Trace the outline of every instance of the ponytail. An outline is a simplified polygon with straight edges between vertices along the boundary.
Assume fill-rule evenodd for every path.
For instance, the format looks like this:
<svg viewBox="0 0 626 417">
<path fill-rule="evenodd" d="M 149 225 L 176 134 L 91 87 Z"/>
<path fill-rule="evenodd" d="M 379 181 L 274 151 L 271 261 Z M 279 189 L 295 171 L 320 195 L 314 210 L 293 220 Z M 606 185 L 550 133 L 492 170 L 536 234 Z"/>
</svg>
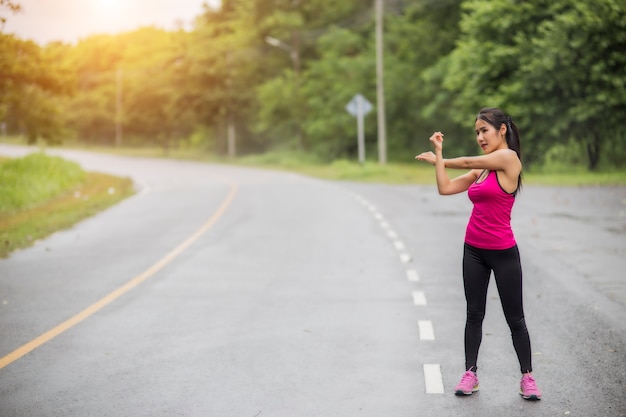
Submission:
<svg viewBox="0 0 626 417">
<path fill-rule="evenodd" d="M 521 146 L 519 134 L 517 127 L 510 116 L 506 116 L 507 133 L 505 137 L 507 142 L 508 147 L 513 150 L 517 153 L 519 159 L 521 160 Z"/>
</svg>

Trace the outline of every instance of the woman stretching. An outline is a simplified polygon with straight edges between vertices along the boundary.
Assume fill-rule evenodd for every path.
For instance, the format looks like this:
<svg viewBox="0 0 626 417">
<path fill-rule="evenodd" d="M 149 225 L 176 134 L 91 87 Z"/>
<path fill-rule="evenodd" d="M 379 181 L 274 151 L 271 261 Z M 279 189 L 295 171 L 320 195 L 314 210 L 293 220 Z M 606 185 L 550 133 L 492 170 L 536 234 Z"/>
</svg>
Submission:
<svg viewBox="0 0 626 417">
<path fill-rule="evenodd" d="M 482 324 L 485 314 L 487 291 L 491 273 L 493 271 L 502 306 L 512 336 L 513 344 L 520 364 L 521 374 L 520 394 L 526 400 L 540 400 L 541 394 L 532 375 L 531 350 L 530 340 L 525 321 L 522 298 L 522 271 L 518 249 L 510 223 L 511 210 L 521 185 L 521 163 L 520 140 L 516 125 L 501 109 L 485 108 L 478 113 L 475 123 L 475 130 L 478 143 L 485 155 L 443 159 L 443 134 L 437 131 L 429 138 L 435 152 L 424 152 L 415 158 L 435 165 L 439 195 L 448 195 L 468 191 L 468 195 L 474 206 L 466 230 L 463 259 L 463 279 L 467 310 L 464 342 L 465 346 L 465 372 L 455 390 L 455 395 L 470 395 L 478 390 L 477 359 L 482 336 Z M 446 168 L 471 170 L 465 174 L 450 180 L 446 172 Z"/>
</svg>

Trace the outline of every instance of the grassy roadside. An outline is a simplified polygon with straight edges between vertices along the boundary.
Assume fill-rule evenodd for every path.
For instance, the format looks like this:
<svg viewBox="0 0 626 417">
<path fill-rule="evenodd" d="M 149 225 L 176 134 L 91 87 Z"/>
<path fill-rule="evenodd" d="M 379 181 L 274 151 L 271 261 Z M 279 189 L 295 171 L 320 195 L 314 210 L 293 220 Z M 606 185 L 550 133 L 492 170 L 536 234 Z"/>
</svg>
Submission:
<svg viewBox="0 0 626 417">
<path fill-rule="evenodd" d="M 367 161 L 362 165 L 352 161 L 339 160 L 329 164 L 321 164 L 314 161 L 303 161 L 295 157 L 275 157 L 269 156 L 254 156 L 240 158 L 232 162 L 239 165 L 284 170 L 325 179 L 393 184 L 430 184 L 435 185 L 434 167 L 424 162 L 412 161 L 404 163 L 389 163 L 383 166 L 373 161 Z M 561 170 L 537 169 L 524 173 L 524 185 L 553 186 L 626 186 L 626 169 L 607 172 L 590 172 L 584 169 L 575 168 L 565 171 Z M 463 174 L 461 170 L 447 170 L 451 178 Z"/>
<path fill-rule="evenodd" d="M 23 162 L 26 158 L 16 160 L 0 159 L 0 178 L 2 182 L 0 196 L 0 258 L 5 258 L 13 251 L 30 246 L 37 241 L 59 230 L 65 229 L 86 218 L 104 209 L 113 205 L 134 193 L 132 181 L 127 178 L 121 178 L 99 173 L 85 172 L 73 164 L 56 157 L 46 172 L 38 171 L 34 166 L 41 167 L 54 158 L 40 156 L 35 159 Z"/>
<path fill-rule="evenodd" d="M 385 166 L 381 166 L 371 161 L 363 166 L 355 163 L 337 168 L 336 163 L 324 166 L 303 166 L 295 168 L 285 168 L 278 166 L 265 166 L 269 168 L 284 169 L 324 179 L 367 182 L 391 184 L 406 184 L 435 185 L 435 176 L 433 166 L 418 163 L 412 164 L 389 164 Z M 626 186 L 626 171 L 605 173 L 579 173 L 537 172 L 524 173 L 524 185 L 549 186 L 578 187 L 583 186 Z M 464 171 L 454 170 L 448 170 L 450 178 L 461 175 Z M 252 166 L 264 167 L 264 165 L 258 165 L 252 164 Z"/>
</svg>

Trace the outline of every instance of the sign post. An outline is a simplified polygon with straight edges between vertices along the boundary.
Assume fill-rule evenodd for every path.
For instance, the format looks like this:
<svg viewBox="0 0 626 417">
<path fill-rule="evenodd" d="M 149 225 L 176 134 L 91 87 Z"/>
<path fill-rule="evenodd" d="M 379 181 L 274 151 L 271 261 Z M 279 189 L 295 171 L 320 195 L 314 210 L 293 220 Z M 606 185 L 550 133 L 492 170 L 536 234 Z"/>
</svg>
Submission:
<svg viewBox="0 0 626 417">
<path fill-rule="evenodd" d="M 349 113 L 357 118 L 357 127 L 358 135 L 357 139 L 359 164 L 363 164 L 365 160 L 364 131 L 364 116 L 368 114 L 372 109 L 372 104 L 364 97 L 360 94 L 356 94 L 346 106 L 346 109 Z"/>
</svg>

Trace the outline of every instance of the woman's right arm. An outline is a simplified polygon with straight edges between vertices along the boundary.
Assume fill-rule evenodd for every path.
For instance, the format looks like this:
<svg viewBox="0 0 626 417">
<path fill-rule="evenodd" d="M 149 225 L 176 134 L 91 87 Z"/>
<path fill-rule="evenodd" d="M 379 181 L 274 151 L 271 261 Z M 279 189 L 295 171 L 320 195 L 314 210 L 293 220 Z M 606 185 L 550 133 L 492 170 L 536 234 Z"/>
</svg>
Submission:
<svg viewBox="0 0 626 417">
<path fill-rule="evenodd" d="M 438 191 L 440 195 L 448 195 L 457 194 L 466 191 L 477 178 L 481 171 L 473 170 L 450 180 L 445 169 L 443 162 L 440 164 L 436 164 L 436 176 Z"/>
<path fill-rule="evenodd" d="M 425 161 L 435 165 L 436 177 L 439 195 L 448 195 L 455 194 L 466 191 L 470 186 L 478 177 L 480 170 L 472 170 L 462 175 L 450 180 L 446 170 L 446 165 L 443 156 L 443 134 L 436 132 L 431 136 L 430 140 L 434 147 L 435 152 L 425 152 L 417 156 L 416 159 Z"/>
</svg>

